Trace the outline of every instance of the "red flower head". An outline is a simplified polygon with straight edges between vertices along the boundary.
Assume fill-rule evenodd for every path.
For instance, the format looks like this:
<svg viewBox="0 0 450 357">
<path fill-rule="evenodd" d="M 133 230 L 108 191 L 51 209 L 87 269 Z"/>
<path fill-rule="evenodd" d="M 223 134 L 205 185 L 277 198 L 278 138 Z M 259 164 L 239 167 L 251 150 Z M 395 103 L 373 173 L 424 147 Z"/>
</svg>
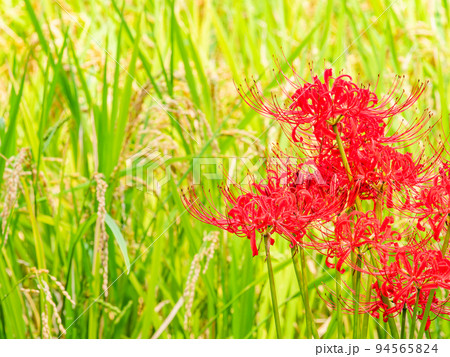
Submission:
<svg viewBox="0 0 450 357">
<path fill-rule="evenodd" d="M 450 260 L 443 257 L 440 251 L 414 248 L 407 246 L 403 248 L 397 248 L 394 261 L 373 275 L 377 276 L 378 281 L 373 284 L 370 291 L 361 296 L 358 313 L 370 313 L 374 318 L 379 318 L 381 313 L 385 322 L 390 318 L 397 316 L 405 309 L 412 315 L 417 302 L 417 317 L 420 321 L 424 318 L 426 306 L 431 294 L 433 294 L 430 309 L 432 313 L 446 319 L 450 313 L 450 309 L 445 305 L 450 298 L 448 290 L 443 290 L 444 296 L 440 300 L 435 293 L 436 288 L 440 287 L 445 289 L 449 288 L 449 279 Z M 353 299 L 341 298 L 340 302 L 345 312 L 354 313 Z M 429 328 L 431 321 L 430 315 L 428 316 L 425 330 Z M 331 301 L 324 300 L 334 308 L 336 304 Z"/>
<path fill-rule="evenodd" d="M 354 146 L 359 146 L 366 142 L 373 140 L 388 143 L 416 139 L 427 119 L 425 115 L 420 118 L 402 133 L 397 132 L 392 136 L 386 138 L 385 131 L 392 117 L 406 110 L 414 104 L 423 92 L 427 85 L 419 83 L 414 87 L 411 94 L 402 101 L 403 91 L 399 96 L 395 96 L 403 82 L 403 78 L 397 77 L 387 95 L 379 99 L 376 94 L 367 87 L 359 86 L 352 81 L 352 77 L 344 74 L 334 78 L 331 69 L 326 69 L 324 73 L 324 81 L 320 80 L 318 76 L 314 76 L 312 82 L 308 82 L 299 77 L 295 72 L 296 80 L 292 81 L 285 77 L 289 83 L 294 89 L 293 93 L 285 89 L 282 90 L 289 98 L 291 102 L 288 107 L 281 106 L 274 95 L 272 101 L 264 98 L 256 86 L 249 87 L 249 94 L 240 93 L 246 103 L 261 114 L 271 117 L 283 124 L 293 142 L 297 143 L 305 141 L 305 132 L 312 128 L 314 137 L 319 144 L 329 146 L 335 135 L 331 126 L 337 123 L 343 142 L 347 141 Z"/>
<path fill-rule="evenodd" d="M 347 75 L 332 76 L 332 69 L 326 69 L 322 81 L 317 75 L 308 83 L 295 74 L 295 81 L 285 77 L 293 89 L 282 89 L 289 102 L 281 106 L 274 95 L 271 100 L 265 99 L 255 85 L 249 88 L 249 94 L 240 93 L 244 100 L 257 111 L 278 121 L 295 145 L 296 155 L 288 159 L 279 148 L 273 151 L 277 163 L 267 165 L 265 181 L 251 183 L 249 190 L 237 185 L 219 188 L 225 207 L 223 211 L 213 206 L 200 204 L 194 190 L 183 196 L 183 202 L 189 212 L 197 219 L 249 239 L 253 255 L 259 254 L 256 233 L 267 235 L 278 234 L 293 244 L 315 249 L 326 257 L 326 265 L 344 274 L 345 263 L 356 272 L 354 284 L 366 280 L 368 284 L 365 294 L 360 294 L 360 285 L 348 289 L 355 294 L 355 301 L 333 294 L 338 300 L 327 302 L 333 307 L 341 303 L 345 312 L 369 313 L 376 318 L 382 316 L 385 321 L 405 311 L 425 321 L 427 330 L 432 319 L 425 312 L 429 301 L 431 312 L 439 316 L 450 315 L 450 308 L 444 306 L 450 298 L 450 259 L 439 251 L 430 248 L 432 235 L 437 241 L 450 218 L 450 163 L 443 164 L 437 176 L 432 173 L 446 147 L 440 147 L 432 158 L 425 158 L 425 148 L 416 155 L 401 151 L 422 137 L 430 129 L 425 129 L 429 116 L 427 111 L 406 126 L 403 118 L 399 128 L 395 128 L 393 117 L 411 107 L 423 92 L 426 86 L 419 82 L 406 99 L 403 92 L 396 96 L 404 80 L 398 77 L 386 95 L 380 99 L 371 88 L 358 85 Z M 383 217 L 383 209 L 398 207 L 400 212 L 418 220 L 417 228 L 395 231 L 393 217 Z M 433 233 L 422 234 L 426 222 L 431 226 Z M 363 200 L 373 200 L 373 210 L 362 212 L 371 203 Z M 317 236 L 311 228 L 319 230 Z"/>
<path fill-rule="evenodd" d="M 391 147 L 376 143 L 372 143 L 363 146 L 354 150 L 350 150 L 348 155 L 354 178 L 358 182 L 359 190 L 359 194 L 362 199 L 379 199 L 385 192 L 392 201 L 392 195 L 394 191 L 400 191 L 406 188 L 412 188 L 429 180 L 428 170 L 429 166 L 420 162 L 420 159 L 414 159 L 411 153 L 402 153 Z"/>
<path fill-rule="evenodd" d="M 416 247 L 406 246 L 403 248 L 399 248 L 395 255 L 395 261 L 388 266 L 384 267 L 380 273 L 381 283 L 381 287 L 378 282 L 373 285 L 373 291 L 375 294 L 364 304 L 374 311 L 382 310 L 385 322 L 390 317 L 396 316 L 404 309 L 408 310 L 412 315 L 417 299 L 417 305 L 421 313 L 417 314 L 419 319 L 423 319 L 426 306 L 431 293 L 440 286 L 445 289 L 449 288 L 449 279 L 450 260 L 443 257 L 440 251 L 434 250 L 421 249 Z M 439 299 L 434 295 L 432 302 L 430 311 L 437 315 L 448 315 L 450 311 L 445 305 L 449 298 L 448 291 L 445 291 L 446 296 L 444 300 Z M 392 303 L 390 308 L 382 302 L 381 295 L 389 298 Z M 428 330 L 430 323 L 430 317 L 428 317 L 426 328 Z"/>
<path fill-rule="evenodd" d="M 334 236 L 330 236 L 325 244 L 317 245 L 317 247 L 323 247 L 327 249 L 326 254 L 326 263 L 328 267 L 335 268 L 342 273 L 345 271 L 342 267 L 344 263 L 348 263 L 354 267 L 354 262 L 349 261 L 349 257 L 352 252 L 361 256 L 357 259 L 362 259 L 362 257 L 367 250 L 374 247 L 378 252 L 382 261 L 386 260 L 386 254 L 392 245 L 396 246 L 396 242 L 401 239 L 401 235 L 397 232 L 391 229 L 393 221 L 392 217 L 385 218 L 381 224 L 373 211 L 366 213 L 355 211 L 350 214 L 343 213 L 335 222 Z M 335 265 L 334 262 L 335 258 L 339 259 Z"/>
<path fill-rule="evenodd" d="M 306 179 L 301 173 L 301 164 L 296 171 L 292 166 L 286 165 L 283 170 L 275 167 L 268 168 L 268 178 L 266 182 L 252 183 L 249 191 L 237 185 L 221 187 L 221 194 L 226 206 L 226 212 L 222 213 L 211 205 L 207 207 L 200 203 L 194 190 L 190 190 L 182 199 L 183 203 L 188 211 L 197 219 L 206 223 L 211 224 L 240 236 L 245 236 L 250 239 L 253 255 L 257 255 L 256 232 L 263 234 L 267 233 L 271 234 L 277 233 L 295 244 L 299 244 L 308 226 L 321 220 L 328 220 L 341 209 L 342 205 L 334 190 L 325 185 Z"/>
<path fill-rule="evenodd" d="M 418 219 L 417 228 L 423 231 L 425 230 L 424 224 L 428 222 L 434 233 L 434 238 L 438 241 L 441 233 L 445 228 L 448 229 L 448 218 L 450 215 L 450 164 L 446 163 L 439 169 L 439 174 L 434 180 L 432 186 L 423 186 L 420 192 L 416 195 L 415 200 L 408 208 L 408 209 L 417 214 Z"/>
</svg>

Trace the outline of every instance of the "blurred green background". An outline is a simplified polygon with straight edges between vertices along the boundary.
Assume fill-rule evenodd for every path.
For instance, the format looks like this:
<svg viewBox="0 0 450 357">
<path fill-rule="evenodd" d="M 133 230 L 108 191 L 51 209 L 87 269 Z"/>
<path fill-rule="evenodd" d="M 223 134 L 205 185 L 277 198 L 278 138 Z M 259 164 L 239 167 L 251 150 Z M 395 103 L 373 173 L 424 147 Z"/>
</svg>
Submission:
<svg viewBox="0 0 450 357">
<path fill-rule="evenodd" d="M 126 1 L 0 0 L 0 196 L 2 227 L 0 261 L 0 338 L 29 338 L 50 337 L 73 338 L 260 338 L 275 337 L 268 284 L 263 254 L 252 258 L 248 240 L 232 236 L 193 220 L 185 210 L 179 198 L 179 189 L 192 183 L 193 158 L 245 157 L 256 162 L 273 142 L 287 143 L 278 125 L 252 111 L 240 98 L 234 85 L 253 77 L 267 95 L 277 88 L 273 55 L 290 77 L 287 62 L 292 63 L 303 78 L 310 80 L 310 64 L 318 75 L 331 66 L 336 74 L 341 70 L 363 83 L 378 84 L 376 91 L 379 96 L 388 90 L 396 74 L 405 75 L 404 87 L 407 92 L 418 79 L 431 81 L 411 117 L 428 108 L 442 121 L 432 130 L 431 141 L 449 133 L 449 5 L 446 0 L 388 1 L 379 0 L 363 1 L 229 1 L 190 0 L 186 1 Z M 272 250 L 284 338 L 305 337 L 304 313 L 290 259 L 288 243 L 279 239 Z M 312 255 L 309 259 L 309 289 L 319 333 L 324 339 L 337 337 L 335 315 L 318 296 L 316 287 L 331 281 L 334 273 L 325 269 L 323 257 Z M 449 323 L 442 321 L 432 325 L 432 337 L 450 337 Z M 149 173 L 134 166 L 158 167 L 152 172 L 157 179 L 170 178 L 163 186 L 155 186 Z M 372 319 L 367 337 L 385 337 Z M 220 207 L 215 181 L 210 194 Z M 351 336 L 350 318 L 345 320 L 346 335 Z M 205 274 L 202 269 L 214 250 Z"/>
</svg>

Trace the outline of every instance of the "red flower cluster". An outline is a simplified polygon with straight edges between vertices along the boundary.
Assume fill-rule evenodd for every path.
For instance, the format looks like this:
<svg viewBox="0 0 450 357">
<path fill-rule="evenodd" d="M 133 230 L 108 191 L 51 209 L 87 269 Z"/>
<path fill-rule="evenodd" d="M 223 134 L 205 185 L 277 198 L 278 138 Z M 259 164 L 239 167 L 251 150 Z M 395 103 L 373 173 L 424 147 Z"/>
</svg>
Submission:
<svg viewBox="0 0 450 357">
<path fill-rule="evenodd" d="M 366 256 L 363 254 L 371 249 L 381 253 L 379 255 L 383 264 L 387 261 L 387 253 L 392 249 L 396 249 L 398 246 L 397 242 L 402 238 L 401 234 L 392 230 L 392 225 L 393 221 L 392 217 L 386 217 L 382 222 L 375 216 L 375 212 L 371 211 L 365 213 L 354 211 L 350 214 L 342 213 L 337 219 L 334 228 L 334 232 L 324 244 L 315 244 L 319 249 L 323 247 L 326 249 L 326 262 L 328 267 L 335 268 L 342 273 L 345 271 L 342 267 L 348 260 L 350 253 L 358 254 L 361 259 Z M 332 263 L 337 257 L 337 264 Z"/>
<path fill-rule="evenodd" d="M 259 254 L 256 233 L 277 234 L 295 244 L 314 249 L 326 256 L 326 266 L 343 273 L 345 265 L 362 274 L 372 287 L 363 297 L 358 309 L 375 317 L 382 316 L 386 320 L 405 310 L 416 313 L 419 319 L 431 319 L 424 311 L 430 298 L 430 312 L 442 316 L 450 313 L 445 304 L 450 297 L 450 261 L 447 255 L 447 248 L 450 232 L 447 228 L 450 214 L 450 164 L 441 162 L 442 149 L 436 150 L 434 156 L 427 159 L 422 149 L 416 157 L 403 149 L 415 143 L 431 130 L 433 125 L 426 126 L 431 116 L 426 112 L 406 126 L 404 118 L 399 123 L 394 117 L 412 106 L 427 87 L 419 82 L 405 99 L 404 91 L 397 95 L 404 79 L 397 78 L 386 96 L 380 98 L 368 87 L 358 86 L 349 75 L 332 76 L 332 69 L 326 69 L 322 81 L 316 75 L 310 83 L 297 76 L 295 81 L 287 79 L 293 90 L 282 89 L 291 103 L 282 106 L 274 95 L 271 100 L 263 97 L 256 86 L 248 86 L 247 94 L 240 90 L 241 96 L 253 109 L 278 121 L 300 154 L 302 164 L 267 165 L 267 180 L 252 183 L 247 191 L 238 185 L 220 188 L 226 206 L 223 214 L 210 202 L 209 207 L 199 203 L 199 198 L 193 190 L 182 198 L 191 215 L 202 221 L 250 239 L 253 255 Z M 432 245 L 431 237 L 438 241 L 446 233 L 441 253 Z M 385 208 L 398 208 L 397 214 L 382 218 Z M 400 232 L 392 227 L 411 225 Z M 273 152 L 278 159 L 282 156 L 282 151 Z M 434 174 L 434 167 L 440 165 L 439 174 Z M 441 299 L 436 295 L 436 291 L 445 292 Z M 348 303 L 344 310 L 352 311 Z"/>
<path fill-rule="evenodd" d="M 351 76 L 343 75 L 333 78 L 331 69 L 326 69 L 324 73 L 324 82 L 315 75 L 311 84 L 298 77 L 295 83 L 286 77 L 294 91 L 290 96 L 292 102 L 288 108 L 283 108 L 274 97 L 271 101 L 264 98 L 256 86 L 248 86 L 248 95 L 244 90 L 240 92 L 243 98 L 253 109 L 266 116 L 271 117 L 290 128 L 289 134 L 293 142 L 299 143 L 304 141 L 305 134 L 310 128 L 315 138 L 320 142 L 324 140 L 328 144 L 334 140 L 335 135 L 331 126 L 339 123 L 339 130 L 343 141 L 353 146 L 359 146 L 364 143 L 373 141 L 386 142 L 410 140 L 420 132 L 428 116 L 423 116 L 402 132 L 397 132 L 391 136 L 386 136 L 386 129 L 390 126 L 392 117 L 405 111 L 415 103 L 426 88 L 425 84 L 419 83 L 414 87 L 410 95 L 402 101 L 403 92 L 395 98 L 404 78 L 397 77 L 387 95 L 379 100 L 375 93 L 368 88 L 361 87 L 353 82 Z M 289 93 L 285 88 L 284 92 Z"/>
<path fill-rule="evenodd" d="M 259 183 L 253 182 L 248 190 L 236 184 L 227 186 L 221 186 L 220 191 L 226 205 L 225 214 L 220 213 L 212 204 L 206 206 L 201 203 L 194 190 L 189 191 L 183 195 L 183 202 L 191 214 L 199 220 L 216 226 L 236 235 L 249 237 L 253 255 L 258 255 L 258 247 L 256 241 L 256 232 L 263 234 L 270 234 L 277 233 L 295 244 L 299 244 L 306 232 L 314 223 L 322 221 L 329 221 L 331 217 L 342 210 L 342 196 L 346 192 L 338 189 L 332 181 L 329 185 L 322 183 L 303 168 L 309 164 L 300 164 L 295 167 L 285 164 L 282 171 L 279 166 L 267 169 L 268 179 Z"/>
<path fill-rule="evenodd" d="M 434 233 L 434 237 L 438 242 L 440 234 L 444 231 L 448 229 L 448 218 L 450 214 L 450 164 L 445 162 L 439 170 L 439 174 L 435 177 L 431 186 L 423 186 L 416 195 L 414 202 L 403 206 L 417 215 L 418 219 L 417 224 L 417 228 L 425 232 L 424 222 L 430 225 Z"/>
<path fill-rule="evenodd" d="M 434 292 L 436 288 L 450 289 L 450 260 L 444 257 L 440 251 L 436 250 L 428 249 L 407 246 L 403 248 L 398 248 L 395 253 L 393 262 L 379 269 L 374 275 L 378 275 L 380 278 L 373 286 L 373 292 L 376 294 L 371 295 L 361 310 L 370 312 L 373 316 L 378 317 L 380 311 L 382 311 L 384 320 L 397 315 L 405 309 L 412 314 L 416 305 L 422 313 L 418 315 L 418 319 L 422 319 L 430 294 L 433 294 L 430 311 L 439 316 L 444 317 L 450 313 L 449 308 L 445 306 L 448 296 L 444 299 L 438 299 Z M 382 296 L 389 298 L 393 306 L 388 306 L 382 301 Z M 427 329 L 431 321 L 428 315 Z"/>
<path fill-rule="evenodd" d="M 377 198 L 379 191 L 390 193 L 404 187 L 410 187 L 431 180 L 427 175 L 430 165 L 436 162 L 436 157 L 424 163 L 420 162 L 422 155 L 414 159 L 410 153 L 401 153 L 398 149 L 410 145 L 424 136 L 432 127 L 424 128 L 430 117 L 427 112 L 408 125 L 402 125 L 395 131 L 393 117 L 411 107 L 423 92 L 427 85 L 419 83 L 414 87 L 411 94 L 402 101 L 403 93 L 395 97 L 403 80 L 398 76 L 387 95 L 380 99 L 371 89 L 356 85 L 350 76 L 344 75 L 333 78 L 331 69 L 326 69 L 324 75 L 324 82 L 315 75 L 312 83 L 299 84 L 300 78 L 296 82 L 288 81 L 295 90 L 290 96 L 291 104 L 286 108 L 282 108 L 274 96 L 271 101 L 263 98 L 256 86 L 249 87 L 246 95 L 242 89 L 241 94 L 244 100 L 255 110 L 280 122 L 291 139 L 303 152 L 305 156 L 311 158 L 324 177 L 331 179 L 336 175 L 341 185 L 350 185 L 349 178 L 340 156 L 336 141 L 336 131 L 339 136 L 350 165 L 353 181 L 352 189 L 363 199 L 368 198 L 372 199 Z M 397 144 L 397 149 L 391 145 Z"/>
</svg>

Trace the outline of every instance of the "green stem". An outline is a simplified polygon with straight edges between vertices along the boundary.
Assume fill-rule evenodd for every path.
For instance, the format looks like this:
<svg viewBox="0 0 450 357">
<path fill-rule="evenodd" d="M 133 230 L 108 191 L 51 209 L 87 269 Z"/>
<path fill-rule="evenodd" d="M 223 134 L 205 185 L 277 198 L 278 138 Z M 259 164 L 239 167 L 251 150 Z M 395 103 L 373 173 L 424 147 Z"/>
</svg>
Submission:
<svg viewBox="0 0 450 357">
<path fill-rule="evenodd" d="M 354 305 L 353 328 L 353 338 L 356 339 L 358 338 L 359 326 L 359 308 L 360 304 L 359 300 L 360 296 L 361 272 L 361 271 L 357 269 L 356 273 L 355 286 L 354 285 L 355 290 Z M 361 266 L 361 256 L 358 254 L 356 258 L 357 259 L 356 263 L 358 268 L 362 267 Z"/>
<path fill-rule="evenodd" d="M 347 174 L 350 184 L 353 180 L 353 177 L 350 168 L 343 144 L 336 124 L 332 125 L 333 130 L 336 136 L 336 140 L 340 154 L 342 162 Z M 362 209 L 361 202 L 358 196 L 357 196 L 355 200 L 355 203 L 358 209 L 361 213 Z"/>
<path fill-rule="evenodd" d="M 375 326 L 377 331 L 378 339 L 386 339 L 387 326 L 385 322 L 382 319 L 380 323 L 376 323 Z"/>
<path fill-rule="evenodd" d="M 382 218 L 383 202 L 382 200 L 383 196 L 382 192 L 379 192 L 377 196 L 377 198 L 375 206 L 375 213 L 378 220 L 382 223 Z"/>
<path fill-rule="evenodd" d="M 413 339 L 414 337 L 416 322 L 418 308 L 418 304 L 420 296 L 420 289 L 417 289 L 416 294 L 415 304 L 414 307 L 413 312 L 410 329 L 409 339 Z"/>
<path fill-rule="evenodd" d="M 444 256 L 446 255 L 449 243 L 450 237 L 450 218 L 448 221 L 446 236 L 445 234 L 443 245 L 441 251 Z"/>
<path fill-rule="evenodd" d="M 310 317 L 307 310 L 305 300 L 305 293 L 308 294 L 307 290 L 305 291 L 299 266 L 298 257 L 297 257 L 295 248 L 292 248 L 291 253 L 292 251 L 292 259 L 295 272 L 299 288 L 300 295 L 302 300 L 305 313 L 306 317 L 305 319 L 306 321 L 306 337 L 310 339 L 311 339 L 312 335 L 311 334 L 311 328 L 310 323 L 309 321 Z"/>
<path fill-rule="evenodd" d="M 407 311 L 406 306 L 404 306 L 402 312 L 401 329 L 401 339 L 405 339 L 406 337 L 406 319 Z"/>
<path fill-rule="evenodd" d="M 395 323 L 395 320 L 391 317 L 389 317 L 388 320 L 388 324 L 393 338 L 395 339 L 399 339 L 399 335 L 397 327 Z M 388 310 L 391 306 L 389 299 L 386 296 L 382 295 L 382 301 L 388 306 Z"/>
<path fill-rule="evenodd" d="M 299 288 L 301 298 L 303 302 L 303 306 L 305 311 L 306 319 L 305 317 L 306 323 L 306 336 L 308 339 L 312 339 L 311 326 L 311 315 L 310 310 L 308 305 L 307 307 L 305 300 L 305 295 L 309 293 L 306 286 L 306 290 L 302 279 L 302 275 L 299 267 L 299 263 L 295 248 L 291 248 L 292 255 L 292 259 L 295 272 Z"/>
<path fill-rule="evenodd" d="M 337 123 L 332 126 L 334 132 L 336 136 L 336 140 L 340 154 L 342 162 L 347 174 L 350 183 L 353 179 L 348 160 L 347 159 L 344 147 L 337 127 Z"/>
<path fill-rule="evenodd" d="M 367 335 L 368 329 L 369 317 L 370 315 L 367 311 L 364 315 L 360 338 L 365 339 Z M 366 292 L 368 292 L 371 290 L 372 282 L 372 277 L 371 275 L 367 275 Z"/>
<path fill-rule="evenodd" d="M 379 200 L 376 204 L 375 208 L 375 212 L 376 216 L 380 222 L 381 224 L 382 216 L 382 206 L 380 201 Z"/>
<path fill-rule="evenodd" d="M 310 307 L 309 294 L 307 290 L 308 285 L 308 281 L 306 265 L 306 260 L 304 250 L 305 249 L 301 247 L 299 248 L 300 254 L 301 268 L 302 274 L 302 278 L 305 288 L 305 306 L 307 307 L 310 318 L 311 327 L 311 331 L 313 335 L 314 338 L 318 339 L 319 337 L 314 321 L 312 313 Z"/>
<path fill-rule="evenodd" d="M 399 339 L 399 335 L 397 327 L 393 318 L 392 317 L 388 317 L 388 323 L 391 333 L 392 337 L 395 339 Z M 390 302 L 388 298 L 382 294 L 381 293 L 381 298 L 383 302 L 390 310 L 391 306 Z M 373 256 L 371 251 L 370 250 L 371 261 L 378 271 L 380 270 L 379 265 L 377 260 L 375 260 Z M 380 277 L 376 275 L 376 279 L 379 286 L 381 286 Z"/>
<path fill-rule="evenodd" d="M 417 336 L 418 339 L 422 339 L 424 333 L 428 318 L 431 306 L 435 293 L 436 289 L 435 289 L 430 290 L 430 291 L 425 310 L 420 327 L 419 332 Z"/>
<path fill-rule="evenodd" d="M 264 234 L 265 245 L 266 253 L 266 257 L 270 286 L 272 302 L 272 308 L 275 321 L 276 330 L 277 338 L 281 338 L 281 327 L 278 306 L 276 291 L 274 277 L 271 260 L 270 249 L 270 234 L 266 233 L 268 234 Z"/>
<path fill-rule="evenodd" d="M 353 338 L 357 338 L 358 334 L 359 322 L 359 300 L 360 290 L 361 272 L 357 270 L 356 275 L 354 281 L 355 297 L 354 316 L 353 323 L 354 325 Z M 346 155 L 344 146 L 337 127 L 337 123 L 332 125 L 333 132 L 335 133 L 338 148 L 344 168 L 345 168 L 349 182 L 352 183 L 353 181 L 353 177 L 348 160 Z M 355 204 L 358 210 L 358 211 L 362 212 L 362 207 L 361 202 L 358 195 L 355 200 Z M 361 263 L 361 258 L 359 253 L 356 258 L 358 267 L 360 267 Z"/>
<path fill-rule="evenodd" d="M 338 339 L 342 339 L 344 334 L 344 330 L 343 332 L 344 326 L 342 317 L 341 302 L 341 287 L 342 279 L 341 274 L 336 268 L 336 292 L 337 302 L 336 306 L 337 308 L 337 316 L 338 324 L 337 322 L 338 335 Z M 337 257 L 336 260 L 337 262 Z"/>
</svg>

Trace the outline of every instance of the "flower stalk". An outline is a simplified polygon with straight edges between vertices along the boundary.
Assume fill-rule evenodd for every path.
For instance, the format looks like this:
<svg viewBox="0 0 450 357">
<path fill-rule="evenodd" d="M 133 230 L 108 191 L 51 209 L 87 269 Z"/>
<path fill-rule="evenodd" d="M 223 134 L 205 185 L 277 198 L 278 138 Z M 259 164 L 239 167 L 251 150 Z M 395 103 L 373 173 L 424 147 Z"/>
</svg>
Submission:
<svg viewBox="0 0 450 357">
<path fill-rule="evenodd" d="M 365 339 L 367 335 L 368 330 L 369 316 L 370 316 L 369 313 L 366 312 L 364 315 L 363 320 L 360 338 L 363 339 Z M 367 277 L 366 288 L 366 292 L 369 292 L 371 288 L 372 284 L 372 278 L 369 274 Z"/>
<path fill-rule="evenodd" d="M 423 337 L 424 332 L 426 328 L 427 323 L 432 302 L 433 302 L 434 297 L 435 293 L 435 289 L 431 289 L 433 290 L 430 290 L 425 310 L 422 319 L 419 331 L 417 337 L 418 339 L 422 339 Z"/>
<path fill-rule="evenodd" d="M 398 339 L 399 335 L 397 327 L 395 322 L 393 318 L 389 316 L 388 319 L 388 323 L 391 334 L 394 339 Z M 390 309 L 391 308 L 391 304 L 388 298 L 388 297 L 383 294 L 381 294 L 381 299 L 384 304 Z M 371 258 L 372 263 L 373 263 L 377 270 L 381 270 L 378 263 L 374 258 L 372 254 L 372 252 L 370 252 Z M 375 277 L 378 285 L 380 285 L 381 281 L 380 278 L 377 274 Z"/>
<path fill-rule="evenodd" d="M 361 257 L 359 253 L 356 258 L 356 261 L 358 269 L 356 270 L 355 287 L 354 305 L 353 336 L 354 339 L 357 339 L 359 334 L 359 321 L 360 297 L 361 275 L 361 270 L 360 272 L 361 264 Z"/>
<path fill-rule="evenodd" d="M 354 302 L 353 329 L 353 337 L 354 339 L 358 338 L 359 320 L 359 309 L 360 303 L 359 303 L 361 275 L 361 271 L 356 269 L 356 275 L 354 279 L 354 287 L 355 291 Z M 343 165 L 347 174 L 348 179 L 351 185 L 353 181 L 353 177 L 344 147 L 343 143 L 338 130 L 337 124 L 340 118 L 338 118 L 332 126 L 332 128 L 335 134 L 338 148 Z M 362 211 L 361 201 L 357 195 L 354 203 L 359 211 Z M 356 256 L 356 263 L 359 269 L 361 266 L 361 257 L 358 250 L 358 254 Z"/>
<path fill-rule="evenodd" d="M 450 215 L 447 219 L 447 231 L 445 235 L 443 245 L 441 249 L 441 251 L 444 257 L 447 253 L 450 237 Z"/>
<path fill-rule="evenodd" d="M 344 337 L 344 326 L 342 316 L 341 298 L 341 294 L 342 274 L 336 268 L 336 291 L 337 305 L 336 303 L 337 314 L 338 324 L 337 328 L 338 332 L 338 338 L 341 339 Z M 337 257 L 336 259 L 336 264 L 337 262 Z"/>
<path fill-rule="evenodd" d="M 338 130 L 337 123 L 333 125 L 332 126 L 333 132 L 335 133 L 336 139 L 337 144 L 340 155 L 345 171 L 346 171 L 349 182 L 352 183 L 353 179 L 353 177 L 345 150 L 343 144 L 341 137 Z M 355 204 L 358 210 L 362 212 L 362 207 L 361 202 L 358 196 L 356 196 L 355 200 Z"/>
<path fill-rule="evenodd" d="M 270 251 L 270 234 L 268 233 L 263 234 L 266 253 L 266 259 L 268 272 L 272 303 L 272 308 L 276 329 L 277 338 L 281 338 L 281 326 L 279 314 L 277 297 L 276 293 L 276 289 L 273 271 L 272 266 Z"/>
<path fill-rule="evenodd" d="M 312 314 L 311 309 L 309 305 L 309 296 L 308 287 L 305 280 L 303 276 L 303 272 L 304 268 L 302 263 L 302 268 L 300 269 L 299 265 L 300 265 L 296 248 L 292 248 L 291 253 L 292 251 L 292 259 L 297 281 L 298 283 L 300 294 L 302 299 L 306 317 L 306 336 L 310 339 L 314 335 L 315 338 L 318 338 L 318 334 L 314 323 Z M 300 246 L 299 250 L 303 249 Z"/>
<path fill-rule="evenodd" d="M 406 320 L 407 310 L 406 306 L 404 306 L 401 315 L 401 334 L 400 338 L 403 339 L 407 338 L 406 337 Z"/>
<path fill-rule="evenodd" d="M 417 318 L 418 307 L 420 295 L 420 289 L 417 289 L 416 292 L 416 297 L 414 306 L 413 311 L 413 313 L 411 321 L 410 331 L 409 335 L 409 339 L 413 339 L 414 337 Z"/>
<path fill-rule="evenodd" d="M 299 249 L 300 253 L 301 267 L 302 274 L 302 278 L 304 285 L 305 301 L 305 305 L 307 309 L 307 311 L 309 315 L 309 320 L 311 331 L 314 337 L 314 338 L 318 339 L 319 337 L 317 330 L 315 326 L 314 320 L 310 307 L 309 295 L 308 290 L 308 285 L 307 268 L 305 255 L 304 250 L 301 246 Z"/>
</svg>

